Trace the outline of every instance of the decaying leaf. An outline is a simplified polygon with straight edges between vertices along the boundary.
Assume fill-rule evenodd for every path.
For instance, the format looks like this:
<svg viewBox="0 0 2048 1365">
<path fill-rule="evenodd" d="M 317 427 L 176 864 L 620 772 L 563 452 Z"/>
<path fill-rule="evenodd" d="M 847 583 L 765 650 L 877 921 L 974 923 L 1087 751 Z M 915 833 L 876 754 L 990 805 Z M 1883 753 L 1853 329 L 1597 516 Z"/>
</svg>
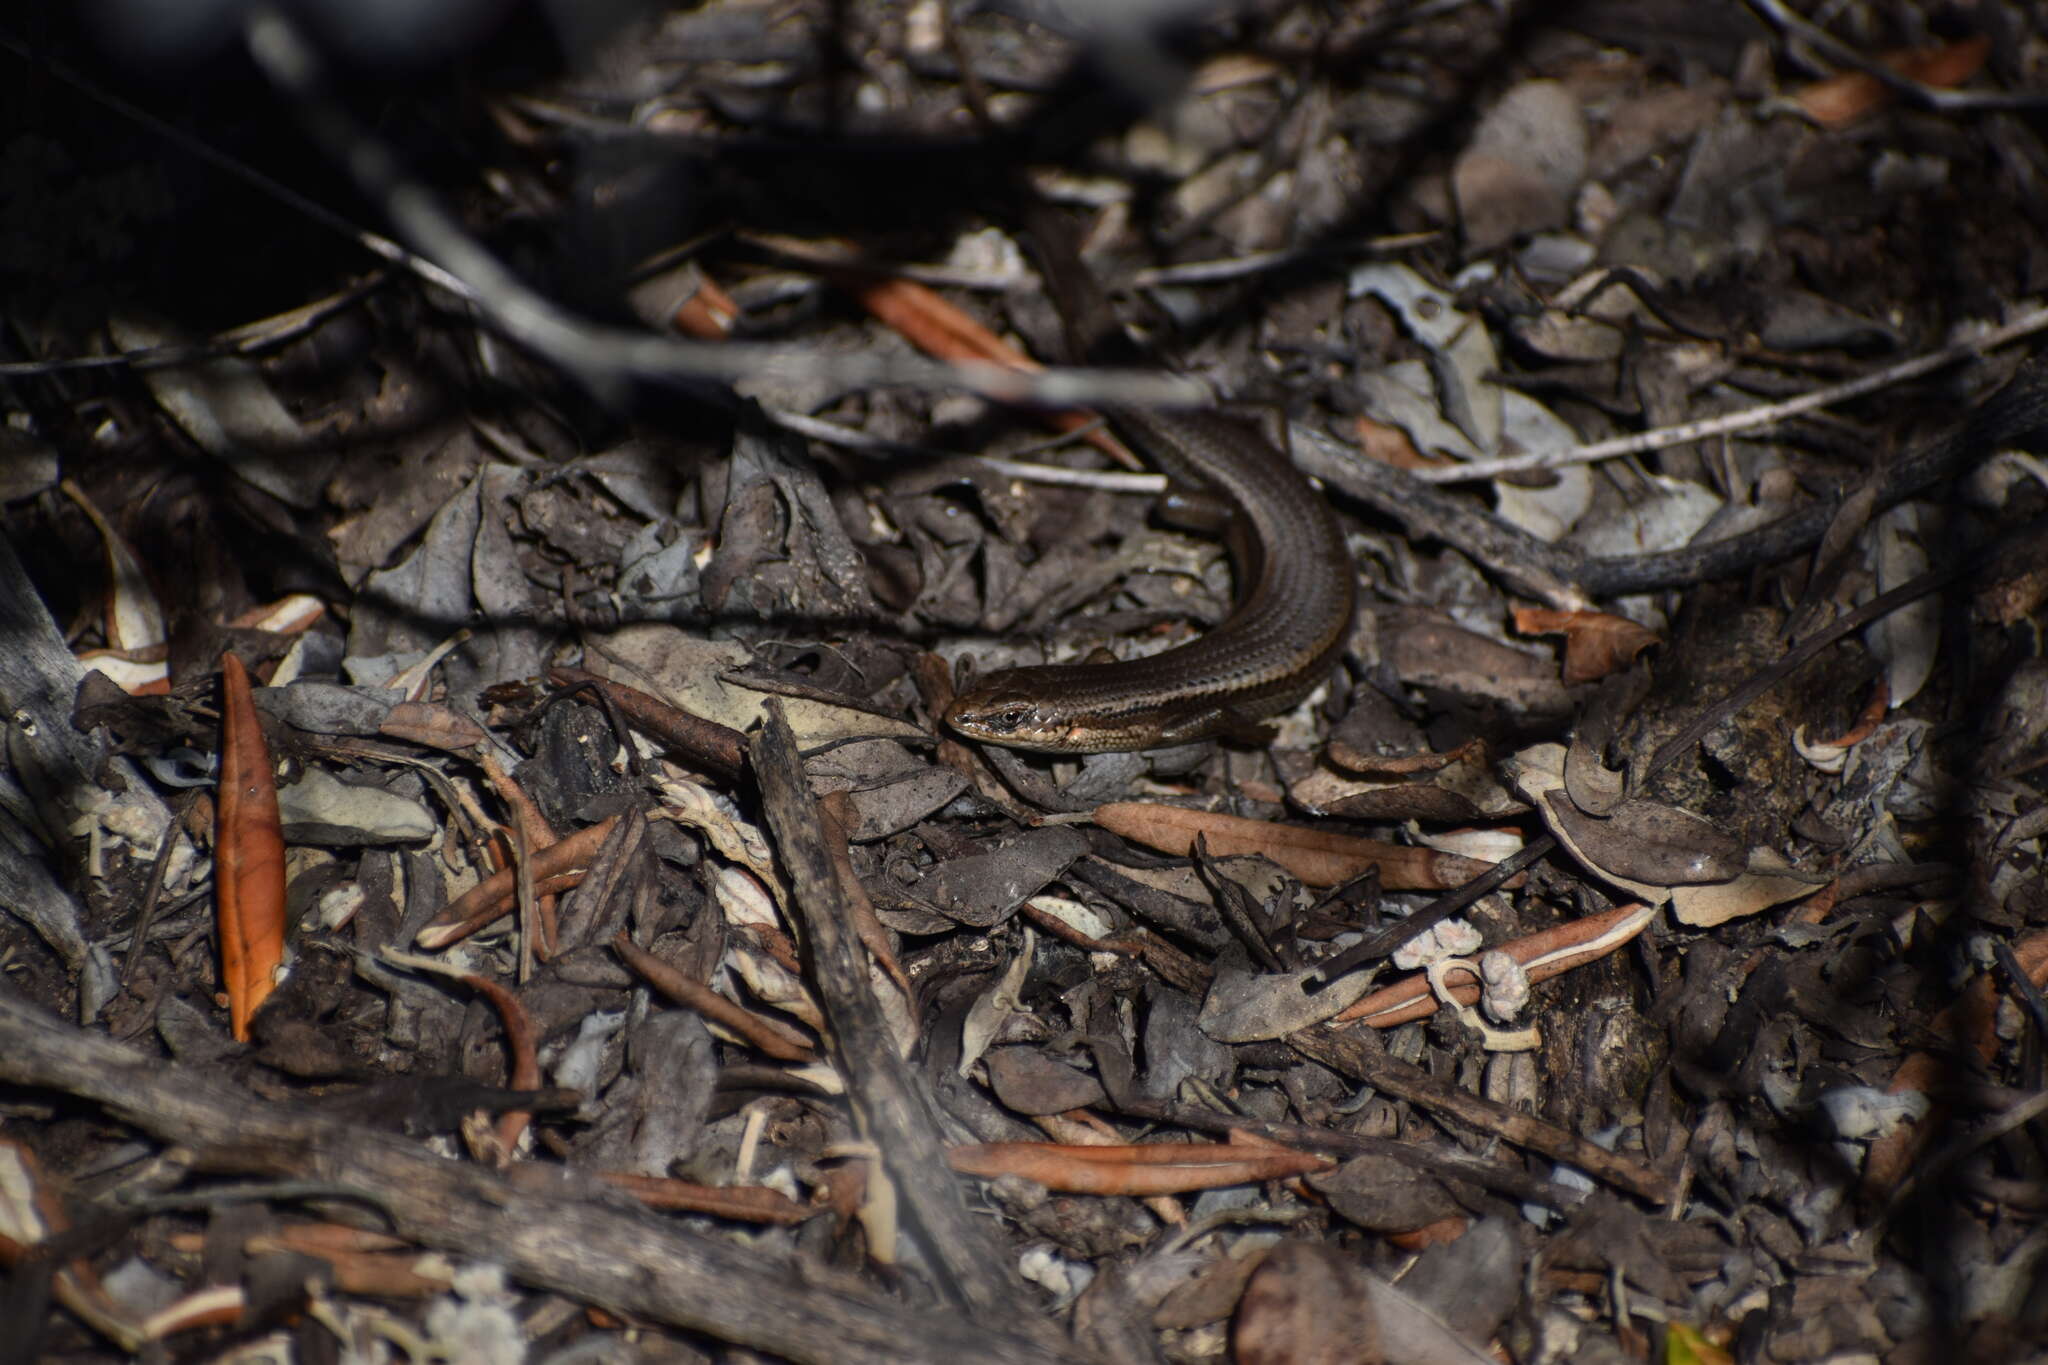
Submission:
<svg viewBox="0 0 2048 1365">
<path fill-rule="evenodd" d="M 1688 814 L 1669 807 L 1635 813 L 1630 824 L 1618 827 L 1575 810 L 1563 788 L 1564 745 L 1542 744 L 1525 749 L 1507 761 L 1518 791 L 1538 807 L 1553 834 L 1588 870 L 1655 905 L 1671 902 L 1675 918 L 1690 925 L 1710 926 L 1812 893 L 1828 881 L 1801 873 L 1769 849 L 1751 849 L 1737 861 L 1724 837 Z M 1629 874 L 1646 870 L 1670 874 L 1666 880 L 1644 881 Z M 1615 870 L 1616 861 L 1629 870 Z M 1590 842 L 1579 837 L 1590 832 Z"/>
<path fill-rule="evenodd" d="M 1240 1043 L 1279 1038 L 1334 1017 L 1358 1000 L 1376 976 L 1376 967 L 1351 972 L 1312 991 L 1307 988 L 1315 967 L 1293 972 L 1257 972 L 1231 967 L 1219 968 L 1204 999 L 1198 1023 L 1203 1033 L 1219 1042 Z"/>
<path fill-rule="evenodd" d="M 1019 999 L 1034 958 L 1035 936 L 1027 926 L 1022 933 L 1022 944 L 1012 960 L 993 984 L 974 1000 L 968 1011 L 962 1025 L 961 1056 L 957 1069 L 959 1075 L 968 1075 L 997 1037 L 1004 1023 L 1020 1009 Z"/>
<path fill-rule="evenodd" d="M 1233 1323 L 1231 1341 L 1235 1365 L 1380 1365 L 1388 1359 L 1382 1349 L 1370 1297 L 1361 1291 L 1356 1269 L 1342 1254 L 1321 1243 L 1285 1241 L 1271 1249 L 1247 1283 Z"/>
<path fill-rule="evenodd" d="M 1893 102 L 1894 93 L 1873 75 L 1860 71 L 1845 71 L 1810 84 L 1793 97 L 1793 104 L 1822 127 L 1839 128 L 1855 122 Z M 1901 76 L 1937 88 L 1957 86 L 1979 71 L 1991 50 L 1991 39 L 1978 35 L 1953 43 L 1914 49 L 1900 49 L 1881 54 L 1877 60 Z"/>
<path fill-rule="evenodd" d="M 1561 678 L 1568 685 L 1596 681 L 1627 668 L 1642 651 L 1660 642 L 1657 635 L 1628 618 L 1595 611 L 1560 611 L 1538 608 L 1517 608 L 1514 613 L 1515 628 L 1523 634 L 1564 634 L 1567 642 Z"/>
</svg>

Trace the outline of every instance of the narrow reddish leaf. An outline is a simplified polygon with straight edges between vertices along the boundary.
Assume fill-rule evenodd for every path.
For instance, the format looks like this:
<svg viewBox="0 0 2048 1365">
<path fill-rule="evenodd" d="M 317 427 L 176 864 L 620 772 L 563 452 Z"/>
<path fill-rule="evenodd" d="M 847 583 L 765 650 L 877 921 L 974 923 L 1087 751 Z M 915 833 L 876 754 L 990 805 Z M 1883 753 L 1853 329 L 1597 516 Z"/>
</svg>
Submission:
<svg viewBox="0 0 2048 1365">
<path fill-rule="evenodd" d="M 1949 1104 L 1940 1092 L 1954 1075 L 1959 1056 L 1989 1063 L 1998 1048 L 1996 1021 L 2001 996 L 1991 972 L 1974 976 L 1956 1001 L 1934 1017 L 1930 1032 L 1950 1045 L 1939 1054 L 1925 1049 L 1912 1052 L 1898 1066 L 1886 1087 L 1889 1094 L 1916 1092 L 1933 1096 L 1929 1110 L 1917 1122 L 1902 1124 L 1873 1141 L 1866 1158 L 1863 1183 L 1864 1192 L 1879 1197 L 1887 1196 L 1906 1178 L 1929 1141 L 1949 1120 Z M 2021 970 L 2037 988 L 2048 984 L 2048 931 L 2034 931 L 2012 945 L 2013 955 Z"/>
<path fill-rule="evenodd" d="M 827 268 L 835 283 L 855 297 L 868 311 L 921 349 L 938 358 L 955 361 L 980 361 L 1029 374 L 1043 368 L 934 290 L 916 281 L 840 268 Z M 1099 428 L 1088 435 L 1089 442 L 1127 465 L 1136 465 L 1128 451 L 1107 431 Z M 1051 424 L 1062 431 L 1072 431 L 1098 420 L 1091 414 L 1072 412 L 1051 415 Z"/>
<path fill-rule="evenodd" d="M 299 634 L 311 628 L 325 613 L 325 604 L 318 598 L 306 593 L 294 593 L 271 603 L 258 605 L 225 623 L 235 628 L 262 630 L 279 634 Z"/>
<path fill-rule="evenodd" d="M 393 706 L 380 725 L 379 733 L 384 736 L 450 752 L 458 752 L 485 743 L 487 733 L 473 721 L 448 707 L 436 703 L 401 701 Z"/>
<path fill-rule="evenodd" d="M 1143 1196 L 1191 1192 L 1231 1185 L 1289 1178 L 1333 1165 L 1326 1157 L 1285 1149 L 1229 1144 L 1157 1144 L 1092 1147 L 1044 1143 L 965 1144 L 949 1149 L 948 1162 L 956 1172 L 988 1178 L 1014 1174 L 1060 1192 L 1107 1195 Z"/>
<path fill-rule="evenodd" d="M 602 1171 L 597 1174 L 604 1182 L 627 1192 L 650 1208 L 711 1214 L 739 1221 L 764 1222 L 788 1225 L 802 1222 L 827 1210 L 807 1207 L 766 1186 L 708 1186 L 678 1179 L 646 1176 L 622 1172 Z"/>
<path fill-rule="evenodd" d="M 790 1029 L 774 1021 L 757 1016 L 699 982 L 694 981 L 638 945 L 622 930 L 610 943 L 627 965 L 670 999 L 743 1038 L 763 1053 L 782 1061 L 807 1062 L 814 1059 L 814 1050 Z"/>
<path fill-rule="evenodd" d="M 686 756 L 691 765 L 726 782 L 736 779 L 744 767 L 746 739 L 740 732 L 690 713 L 639 689 L 580 669 L 560 666 L 548 670 L 549 681 L 563 688 L 588 688 L 601 695 L 631 726 Z"/>
<path fill-rule="evenodd" d="M 670 320 L 671 325 L 684 334 L 706 341 L 727 340 L 741 311 L 735 300 L 707 275 L 698 273 L 694 291 L 674 307 Z"/>
<path fill-rule="evenodd" d="M 222 655 L 223 703 L 215 838 L 217 917 L 224 987 L 228 996 L 232 1034 L 239 1042 L 249 1039 L 249 1020 L 274 988 L 284 958 L 286 889 L 283 840 L 271 757 L 252 699 L 248 674 L 239 658 L 231 652 Z"/>
<path fill-rule="evenodd" d="M 1499 949 L 1527 969 L 1530 984 L 1537 984 L 1618 949 L 1639 934 L 1655 915 L 1651 907 L 1632 903 L 1498 945 Z M 1426 973 L 1416 973 L 1364 996 L 1331 1019 L 1332 1025 L 1357 1020 L 1376 1028 L 1387 1028 L 1435 1013 L 1440 1003 L 1431 989 Z M 1473 1004 L 1481 997 L 1477 981 L 1454 981 L 1449 994 L 1461 1004 Z"/>
<path fill-rule="evenodd" d="M 1487 870 L 1492 864 L 1434 850 L 1336 834 L 1329 831 L 1141 802 L 1119 802 L 1098 806 L 1091 815 L 1098 825 L 1122 837 L 1175 856 L 1191 856 L 1197 836 L 1203 837 L 1211 856 L 1264 855 L 1307 885 L 1336 886 L 1377 865 L 1386 890 L 1441 890 L 1456 886 Z"/>
<path fill-rule="evenodd" d="M 478 930 L 510 912 L 516 893 L 516 874 L 508 867 L 494 873 L 443 909 L 433 922 L 414 939 L 417 946 L 436 951 Z M 568 890 L 579 883 L 619 817 L 613 816 L 563 839 L 530 857 L 535 892 L 545 894 Z"/>
<path fill-rule="evenodd" d="M 1354 434 L 1361 453 L 1366 457 L 1397 468 L 1413 470 L 1445 467 L 1458 463 L 1452 459 L 1424 454 L 1416 449 L 1405 430 L 1361 415 L 1354 423 Z"/>
<path fill-rule="evenodd" d="M 537 1057 L 535 1030 L 530 1018 L 515 994 L 497 983 L 476 974 L 463 974 L 460 979 L 471 988 L 487 996 L 500 1015 L 511 1060 L 508 1077 L 508 1089 L 530 1091 L 540 1088 L 542 1077 Z M 496 1134 L 503 1151 L 508 1154 L 516 1153 L 517 1145 L 531 1119 L 530 1111 L 510 1110 L 500 1115 L 496 1125 Z"/>
<path fill-rule="evenodd" d="M 1877 78 L 1863 71 L 1846 71 L 1809 84 L 1793 96 L 1793 104 L 1822 127 L 1840 128 L 1891 104 L 1897 96 Z M 1975 74 L 1982 66 L 1990 51 L 1990 38 L 1981 35 L 1954 43 L 1934 47 L 1895 50 L 1882 54 L 1879 60 L 1899 75 L 1935 88 L 1955 87 Z"/>
</svg>

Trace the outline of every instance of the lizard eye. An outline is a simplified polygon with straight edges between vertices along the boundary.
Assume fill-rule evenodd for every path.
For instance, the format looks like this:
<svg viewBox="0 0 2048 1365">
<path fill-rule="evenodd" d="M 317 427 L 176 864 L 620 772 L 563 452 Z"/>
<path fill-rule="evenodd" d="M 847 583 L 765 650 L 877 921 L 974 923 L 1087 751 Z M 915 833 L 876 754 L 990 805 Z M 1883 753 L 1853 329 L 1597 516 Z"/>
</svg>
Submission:
<svg viewBox="0 0 2048 1365">
<path fill-rule="evenodd" d="M 1022 706 L 1011 706 L 991 715 L 987 720 L 988 728 L 995 732 L 1007 734 L 1016 731 L 1029 719 L 1029 709 Z"/>
</svg>

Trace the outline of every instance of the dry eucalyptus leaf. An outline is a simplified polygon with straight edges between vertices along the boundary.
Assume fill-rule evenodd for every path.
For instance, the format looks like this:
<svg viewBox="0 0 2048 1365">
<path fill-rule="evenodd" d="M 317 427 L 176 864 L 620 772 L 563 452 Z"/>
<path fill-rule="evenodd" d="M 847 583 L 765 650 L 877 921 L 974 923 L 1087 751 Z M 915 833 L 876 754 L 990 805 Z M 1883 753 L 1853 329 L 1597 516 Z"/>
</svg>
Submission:
<svg viewBox="0 0 2048 1365">
<path fill-rule="evenodd" d="M 1462 1216 L 1469 1211 L 1445 1189 L 1440 1180 L 1410 1163 L 1388 1155 L 1366 1155 L 1347 1160 L 1336 1169 L 1307 1176 L 1307 1184 L 1330 1200 L 1331 1206 L 1348 1221 L 1373 1232 L 1406 1232 L 1449 1217 Z"/>
<path fill-rule="evenodd" d="M 1288 795 L 1295 804 L 1312 813 L 1375 821 L 1422 820 L 1437 823 L 1462 823 L 1517 814 L 1528 808 L 1503 787 L 1490 763 L 1469 745 L 1450 754 L 1421 756 L 1437 766 L 1414 778 L 1379 776 L 1351 777 L 1321 767 L 1290 786 Z"/>
<path fill-rule="evenodd" d="M 201 362 L 143 369 L 138 373 L 164 411 L 201 447 L 239 477 L 290 506 L 303 510 L 316 507 L 340 457 L 312 431 L 302 426 L 271 389 L 262 371 L 254 363 L 231 356 Z M 128 316 L 110 321 L 109 333 L 122 350 L 141 350 L 184 343 L 190 339 L 169 326 Z"/>
<path fill-rule="evenodd" d="M 1914 698 L 1932 675 L 1942 634 L 1943 604 L 1940 595 L 1930 594 L 1896 609 L 1864 629 L 1863 642 L 1884 665 L 1891 706 L 1895 709 Z M 1923 541 L 1922 503 L 1906 502 L 1879 516 L 1875 528 L 1876 592 L 1886 592 L 1926 572 L 1931 561 Z"/>
<path fill-rule="evenodd" d="M 1335 886 L 1378 866 L 1384 887 L 1391 890 L 1440 889 L 1458 885 L 1486 870 L 1486 866 L 1451 854 L 1296 826 L 1141 802 L 1120 802 L 1097 807 L 1093 814 L 1096 824 L 1127 839 L 1175 856 L 1191 856 L 1198 836 L 1215 855 L 1254 854 L 1266 856 L 1310 886 Z"/>
<path fill-rule="evenodd" d="M 1077 831 L 1062 825 L 1029 831 L 998 849 L 951 860 L 941 865 L 919 884 L 918 894 L 932 906 L 961 923 L 987 929 L 1009 917 L 1022 904 L 1087 852 L 1087 840 Z"/>
<path fill-rule="evenodd" d="M 1363 996 L 1377 974 L 1375 966 L 1350 973 L 1311 993 L 1307 988 L 1313 968 L 1287 973 L 1253 972 L 1226 967 L 1218 969 L 1203 1003 L 1198 1023 L 1202 1033 L 1225 1044 L 1260 1041 L 1281 1037 L 1333 1017 Z"/>
<path fill-rule="evenodd" d="M 1105 1093 L 1099 1081 L 1093 1076 L 1046 1053 L 1040 1047 L 996 1047 L 984 1056 L 990 1085 L 999 1100 L 1012 1111 L 1029 1116 L 1059 1114 L 1104 1103 Z"/>
<path fill-rule="evenodd" d="M 671 625 L 646 623 L 587 638 L 585 666 L 590 672 L 645 690 L 690 713 L 744 733 L 749 731 L 764 717 L 766 694 L 725 679 L 722 675 L 751 665 L 753 656 L 741 645 L 689 635 Z M 807 698 L 782 697 L 783 712 L 799 741 L 806 745 L 855 736 L 925 738 L 924 732 L 906 723 Z"/>
<path fill-rule="evenodd" d="M 870 842 L 905 830 L 947 804 L 968 786 L 968 779 L 952 769 L 934 765 L 893 740 L 875 740 L 842 745 L 809 760 L 806 767 L 816 792 L 847 791 L 855 817 L 849 836 L 856 842 Z"/>
<path fill-rule="evenodd" d="M 1668 886 L 1724 882 L 1740 874 L 1748 865 L 1747 852 L 1741 843 L 1701 817 L 1667 804 L 1637 798 L 1623 799 L 1606 816 L 1591 816 L 1580 810 L 1561 787 L 1547 792 L 1545 818 L 1557 827 L 1570 830 L 1574 844 L 1604 872 L 1633 880 Z"/>
<path fill-rule="evenodd" d="M 1826 884 L 1829 879 L 1797 870 L 1771 849 L 1754 850 L 1749 861 L 1749 871 L 1730 881 L 1713 885 L 1681 886 L 1672 891 L 1671 908 L 1674 918 L 1691 926 L 1706 928 L 1812 894 Z"/>
<path fill-rule="evenodd" d="M 1025 926 L 1019 950 L 998 978 L 970 1005 L 962 1024 L 961 1056 L 957 1068 L 958 1075 L 966 1076 L 995 1040 L 1010 1016 L 1021 1011 L 1019 1000 L 1035 954 L 1035 936 L 1030 927 Z"/>
</svg>

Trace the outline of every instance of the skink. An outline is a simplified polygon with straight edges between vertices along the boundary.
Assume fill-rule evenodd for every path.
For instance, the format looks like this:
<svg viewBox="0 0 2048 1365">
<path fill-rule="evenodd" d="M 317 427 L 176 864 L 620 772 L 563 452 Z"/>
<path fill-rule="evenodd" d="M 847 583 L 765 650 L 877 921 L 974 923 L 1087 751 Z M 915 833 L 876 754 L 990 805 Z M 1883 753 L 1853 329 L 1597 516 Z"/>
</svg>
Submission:
<svg viewBox="0 0 2048 1365">
<path fill-rule="evenodd" d="M 1238 587 L 1238 602 L 1227 620 L 1197 640 L 1138 660 L 1013 668 L 992 673 L 958 697 L 946 711 L 946 724 L 965 737 L 1008 747 L 1049 752 L 1104 752 L 1149 749 L 1216 737 L 1263 743 L 1271 734 L 1256 719 L 1295 704 L 1326 677 L 1344 647 L 1353 616 L 1356 571 L 1335 518 L 1321 495 L 1284 455 L 1248 428 L 1214 416 L 1117 410 L 1111 420 L 1174 480 L 1207 486 L 1233 506 L 1228 543 Z"/>
</svg>

